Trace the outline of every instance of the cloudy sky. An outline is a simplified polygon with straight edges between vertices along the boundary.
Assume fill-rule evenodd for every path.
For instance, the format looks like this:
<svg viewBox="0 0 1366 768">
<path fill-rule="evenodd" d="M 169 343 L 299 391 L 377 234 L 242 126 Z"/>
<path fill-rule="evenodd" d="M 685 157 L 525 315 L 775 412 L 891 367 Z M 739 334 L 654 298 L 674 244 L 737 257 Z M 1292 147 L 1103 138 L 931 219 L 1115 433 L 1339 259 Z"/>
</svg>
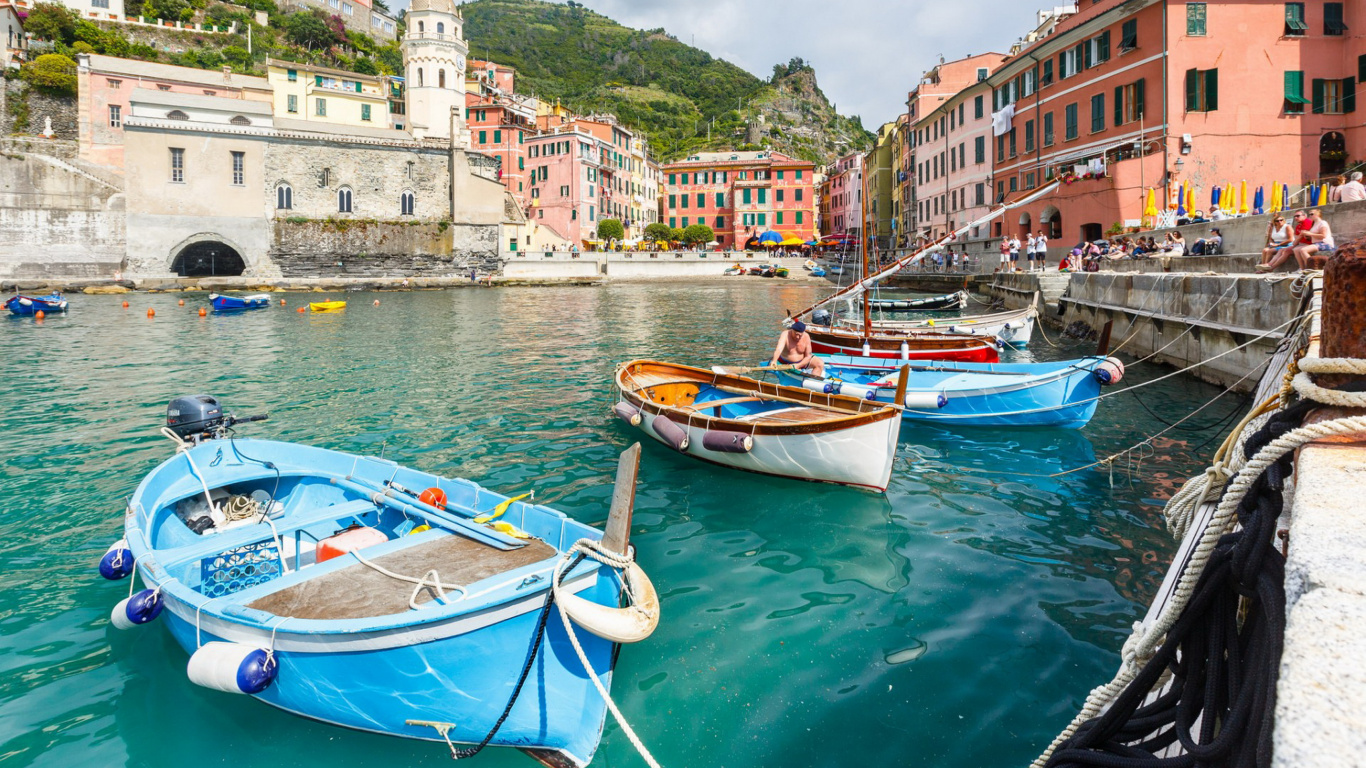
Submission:
<svg viewBox="0 0 1366 768">
<path fill-rule="evenodd" d="M 823 91 L 843 114 L 860 116 L 871 131 L 903 110 L 907 91 L 942 55 L 950 60 L 991 50 L 1003 52 L 1030 28 L 1038 8 L 1055 5 L 1051 0 L 789 0 L 580 0 L 585 6 L 630 27 L 647 29 L 663 27 L 677 38 L 767 79 L 774 64 L 800 56 L 814 65 Z"/>
</svg>

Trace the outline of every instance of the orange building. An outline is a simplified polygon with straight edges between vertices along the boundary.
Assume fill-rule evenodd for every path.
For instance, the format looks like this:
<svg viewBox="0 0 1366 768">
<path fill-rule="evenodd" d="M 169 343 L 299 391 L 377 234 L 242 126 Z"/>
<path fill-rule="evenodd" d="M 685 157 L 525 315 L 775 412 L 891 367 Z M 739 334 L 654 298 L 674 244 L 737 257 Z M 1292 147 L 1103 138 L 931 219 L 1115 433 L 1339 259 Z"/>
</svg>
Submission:
<svg viewBox="0 0 1366 768">
<path fill-rule="evenodd" d="M 1142 218 L 1146 188 L 1191 183 L 1197 188 L 1198 205 L 1207 205 L 1211 187 L 1246 180 L 1250 188 L 1280 182 L 1294 187 L 1341 171 L 1347 157 L 1366 157 L 1366 123 L 1356 111 L 1356 92 L 1366 72 L 1366 7 L 1358 2 L 1273 2 L 1269 0 L 1214 0 L 1208 3 L 1167 0 L 1103 0 L 1091 3 L 1012 56 L 988 78 L 993 91 L 994 202 L 1017 199 L 1054 178 L 1066 181 L 1054 194 L 993 225 L 993 236 L 1046 229 L 1060 249 Z"/>
<path fill-rule="evenodd" d="M 711 152 L 694 154 L 684 160 L 664 166 L 663 221 L 673 228 L 685 228 L 691 224 L 704 224 L 714 229 L 718 244 L 727 248 L 741 248 L 749 237 L 768 231 L 778 231 L 784 238 L 797 237 L 806 242 L 818 236 L 817 203 L 814 193 L 815 163 L 795 159 L 778 152 L 765 150 L 756 152 Z"/>
</svg>

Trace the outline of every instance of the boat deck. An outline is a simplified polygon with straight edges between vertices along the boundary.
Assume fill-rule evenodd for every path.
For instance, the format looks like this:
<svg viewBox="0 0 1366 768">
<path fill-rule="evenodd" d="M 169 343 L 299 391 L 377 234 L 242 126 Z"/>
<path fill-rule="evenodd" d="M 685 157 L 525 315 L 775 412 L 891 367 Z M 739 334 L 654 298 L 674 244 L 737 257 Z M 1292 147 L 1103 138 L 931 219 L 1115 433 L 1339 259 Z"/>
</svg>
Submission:
<svg viewBox="0 0 1366 768">
<path fill-rule="evenodd" d="M 407 612 L 415 584 L 387 577 L 359 561 L 344 568 L 328 572 L 257 599 L 247 606 L 276 615 L 305 619 L 336 620 L 379 617 Z M 460 536 L 449 535 L 368 560 L 392 572 L 419 578 L 435 568 L 442 583 L 468 585 L 489 577 L 554 557 L 557 553 L 554 548 L 538 540 L 529 540 L 526 546 L 511 551 L 503 551 Z M 435 598 L 435 590 L 428 588 L 418 594 L 417 601 L 420 605 Z"/>
</svg>

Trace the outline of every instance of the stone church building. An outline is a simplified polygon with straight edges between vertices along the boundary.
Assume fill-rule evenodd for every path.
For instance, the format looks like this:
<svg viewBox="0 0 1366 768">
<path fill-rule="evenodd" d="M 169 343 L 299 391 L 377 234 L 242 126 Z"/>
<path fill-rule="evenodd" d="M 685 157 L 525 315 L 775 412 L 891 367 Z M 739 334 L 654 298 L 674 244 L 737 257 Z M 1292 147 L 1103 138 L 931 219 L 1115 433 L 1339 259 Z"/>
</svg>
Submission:
<svg viewBox="0 0 1366 768">
<path fill-rule="evenodd" d="M 496 266 L 504 231 L 517 232 L 521 215 L 496 177 L 496 160 L 468 150 L 470 139 L 463 112 L 466 55 L 461 16 L 450 0 L 413 0 L 403 43 L 409 119 L 407 130 L 345 126 L 280 116 L 268 102 L 139 85 L 128 94 L 129 110 L 119 117 L 123 134 L 127 198 L 127 275 L 143 277 L 233 275 L 268 277 L 448 275 L 466 271 L 471 265 Z M 302 108 L 325 114 L 328 86 L 310 84 Z"/>
</svg>

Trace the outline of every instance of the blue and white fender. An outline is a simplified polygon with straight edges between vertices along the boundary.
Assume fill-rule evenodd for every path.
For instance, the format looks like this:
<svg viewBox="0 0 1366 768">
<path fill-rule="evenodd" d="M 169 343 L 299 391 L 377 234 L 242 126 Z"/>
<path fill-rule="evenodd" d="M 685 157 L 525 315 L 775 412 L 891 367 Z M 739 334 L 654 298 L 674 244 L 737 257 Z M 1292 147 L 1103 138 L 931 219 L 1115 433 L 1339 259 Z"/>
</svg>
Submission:
<svg viewBox="0 0 1366 768">
<path fill-rule="evenodd" d="M 187 667 L 187 674 L 191 682 L 204 687 L 229 693 L 259 694 L 271 685 L 278 675 L 278 663 L 271 651 L 238 643 L 215 641 L 204 644 L 191 655 Z"/>
<path fill-rule="evenodd" d="M 120 630 L 126 630 L 152 621 L 160 614 L 164 606 L 164 602 L 159 590 L 149 589 L 144 589 L 120 601 L 111 612 L 111 623 Z"/>
<path fill-rule="evenodd" d="M 120 580 L 127 577 L 133 571 L 134 558 L 125 539 L 121 539 L 110 546 L 99 562 L 98 569 L 101 576 L 108 580 Z"/>
</svg>

